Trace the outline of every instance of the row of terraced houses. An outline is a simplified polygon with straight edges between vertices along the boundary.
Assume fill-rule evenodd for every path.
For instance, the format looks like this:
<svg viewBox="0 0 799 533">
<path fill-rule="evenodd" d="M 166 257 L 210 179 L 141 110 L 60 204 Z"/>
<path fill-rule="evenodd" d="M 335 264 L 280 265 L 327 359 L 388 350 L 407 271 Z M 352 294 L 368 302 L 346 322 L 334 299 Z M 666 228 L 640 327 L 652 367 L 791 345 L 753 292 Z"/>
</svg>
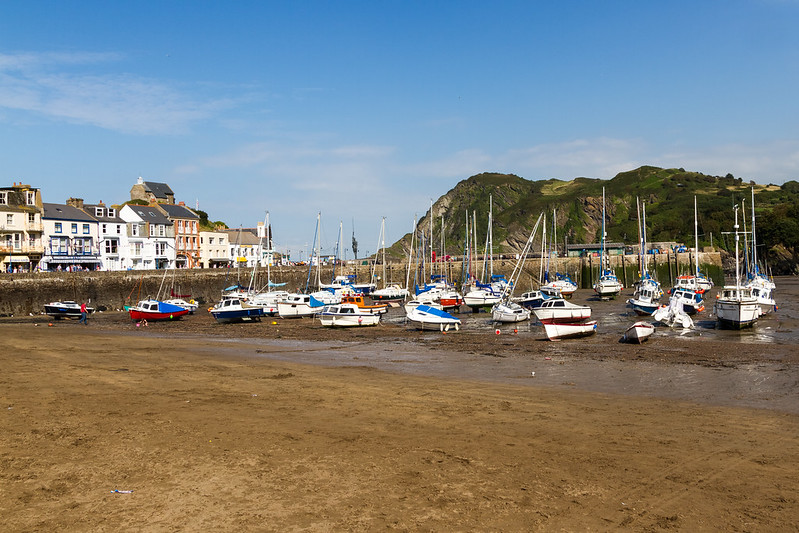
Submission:
<svg viewBox="0 0 799 533">
<path fill-rule="evenodd" d="M 117 208 L 103 203 L 89 204 L 78 198 L 70 198 L 63 204 L 43 202 L 40 189 L 19 182 L 0 189 L 0 272 L 15 272 L 41 270 L 54 271 L 95 270 L 129 270 L 171 268 L 212 268 L 274 263 L 275 255 L 264 238 L 265 232 L 263 225 L 248 229 L 200 231 L 200 216 L 182 202 L 175 203 L 175 196 L 168 184 L 148 181 L 139 178 L 130 190 L 131 200 L 144 200 L 148 205 L 126 204 Z"/>
</svg>

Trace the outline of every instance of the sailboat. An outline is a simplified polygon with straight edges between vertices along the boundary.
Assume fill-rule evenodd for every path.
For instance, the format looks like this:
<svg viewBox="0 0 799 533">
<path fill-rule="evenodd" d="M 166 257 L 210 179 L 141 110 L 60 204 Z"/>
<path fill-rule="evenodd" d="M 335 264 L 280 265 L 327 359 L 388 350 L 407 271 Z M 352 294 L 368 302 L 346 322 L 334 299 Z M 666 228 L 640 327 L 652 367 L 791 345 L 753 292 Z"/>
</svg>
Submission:
<svg viewBox="0 0 799 533">
<path fill-rule="evenodd" d="M 499 292 L 495 288 L 491 282 L 482 284 L 479 280 L 475 280 L 470 290 L 464 292 L 463 299 L 464 304 L 468 306 L 476 312 L 483 308 L 491 307 L 500 302 L 501 298 Z M 493 197 L 490 195 L 489 202 L 488 225 L 482 275 L 485 282 L 486 258 L 489 263 L 489 280 L 493 282 L 493 236 L 492 232 L 493 218 Z"/>
<path fill-rule="evenodd" d="M 386 279 L 386 265 L 385 242 L 385 217 L 383 217 L 381 223 L 381 229 L 379 241 L 379 245 L 382 252 L 382 274 L 383 288 L 372 291 L 370 297 L 376 301 L 392 301 L 405 300 L 409 295 L 408 289 L 403 288 L 398 284 L 387 284 Z"/>
<path fill-rule="evenodd" d="M 521 322 L 529 319 L 531 315 L 531 310 L 512 300 L 512 296 L 513 290 L 516 285 L 521 274 L 526 257 L 531 247 L 533 239 L 543 216 L 543 212 L 539 217 L 525 245 L 512 273 L 509 281 L 505 286 L 501 294 L 501 300 L 492 307 L 492 318 L 494 322 L 508 323 Z"/>
<path fill-rule="evenodd" d="M 659 299 L 663 293 L 660 284 L 649 273 L 647 269 L 646 220 L 646 205 L 641 206 L 636 198 L 637 207 L 639 215 L 639 257 L 641 272 L 641 276 L 639 280 L 634 283 L 635 290 L 632 298 L 626 301 L 636 314 L 643 316 L 650 315 L 659 307 Z M 643 212 L 643 218 L 640 216 Z"/>
<path fill-rule="evenodd" d="M 695 195 L 694 202 L 694 223 L 695 243 L 693 257 L 694 255 L 694 272 L 690 274 L 686 274 L 678 276 L 676 282 L 675 287 L 693 291 L 701 295 L 710 290 L 713 286 L 713 282 L 700 271 L 698 254 L 699 250 L 698 241 L 698 223 L 697 200 Z"/>
<path fill-rule="evenodd" d="M 552 249 L 552 242 L 556 242 L 556 213 L 553 209 L 553 238 L 549 243 L 549 249 L 547 252 L 546 225 L 546 220 L 544 219 L 542 246 L 542 257 L 546 252 L 546 268 L 541 278 L 545 283 L 538 288 L 545 298 L 570 298 L 578 288 L 568 274 L 561 273 L 556 271 L 552 279 L 549 272 L 550 260 L 553 254 Z"/>
<path fill-rule="evenodd" d="M 148 298 L 143 300 L 139 300 L 137 304 L 127 308 L 131 319 L 137 321 L 145 320 L 149 321 L 168 320 L 178 319 L 189 313 L 188 309 L 172 304 L 166 303 L 160 299 L 160 295 L 164 287 L 164 282 L 168 269 L 165 269 L 159 290 L 156 298 Z"/>
<path fill-rule="evenodd" d="M 594 285 L 594 290 L 600 299 L 611 299 L 616 297 L 622 290 L 622 286 L 617 277 L 609 267 L 609 258 L 607 254 L 606 247 L 605 214 L 605 190 L 603 186 L 603 199 L 601 237 L 600 274 L 598 281 Z"/>
<path fill-rule="evenodd" d="M 715 303 L 714 311 L 720 326 L 735 329 L 740 329 L 752 326 L 761 315 L 761 309 L 756 298 L 752 295 L 752 288 L 741 284 L 739 257 L 739 241 L 738 208 L 737 204 L 734 208 L 735 216 L 734 232 L 735 238 L 735 258 L 736 272 L 735 285 L 725 285 Z"/>
<path fill-rule="evenodd" d="M 754 199 L 754 188 L 752 188 L 751 199 L 751 221 L 752 243 L 747 278 L 745 285 L 751 289 L 753 295 L 757 300 L 763 315 L 768 314 L 777 309 L 777 305 L 774 299 L 774 291 L 776 287 L 775 283 L 761 271 L 757 261 L 756 252 L 757 246 L 755 224 Z"/>
</svg>

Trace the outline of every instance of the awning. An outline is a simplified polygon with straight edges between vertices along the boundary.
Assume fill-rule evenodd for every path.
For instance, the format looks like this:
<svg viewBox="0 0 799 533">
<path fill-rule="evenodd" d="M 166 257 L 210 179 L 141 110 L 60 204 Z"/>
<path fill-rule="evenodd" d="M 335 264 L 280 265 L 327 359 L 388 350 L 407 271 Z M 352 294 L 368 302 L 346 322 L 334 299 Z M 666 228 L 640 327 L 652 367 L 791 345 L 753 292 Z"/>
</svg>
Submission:
<svg viewBox="0 0 799 533">
<path fill-rule="evenodd" d="M 10 256 L 9 258 L 9 262 L 14 263 L 29 263 L 30 261 L 29 257 L 27 256 Z"/>
<path fill-rule="evenodd" d="M 99 263 L 102 261 L 96 257 L 70 256 L 61 256 L 55 257 L 51 256 L 51 257 L 44 258 L 46 262 L 51 264 L 60 263 L 72 264 L 77 263 Z"/>
</svg>

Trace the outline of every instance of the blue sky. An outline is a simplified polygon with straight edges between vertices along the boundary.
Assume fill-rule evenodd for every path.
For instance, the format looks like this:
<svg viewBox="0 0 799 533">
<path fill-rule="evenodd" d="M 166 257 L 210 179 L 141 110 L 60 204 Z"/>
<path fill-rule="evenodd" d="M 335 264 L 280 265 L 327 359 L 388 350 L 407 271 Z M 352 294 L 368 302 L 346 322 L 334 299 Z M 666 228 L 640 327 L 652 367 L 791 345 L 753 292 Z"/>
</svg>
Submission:
<svg viewBox="0 0 799 533">
<path fill-rule="evenodd" d="M 691 2 L 589 1 L 537 2 L 199 2 L 3 2 L 0 8 L 0 182 L 21 181 L 41 188 L 45 201 L 61 203 L 73 195 L 91 202 L 122 203 L 138 177 L 170 184 L 179 199 L 234 227 L 255 225 L 269 209 L 278 248 L 295 257 L 313 241 L 317 212 L 322 212 L 322 246 L 332 251 L 342 220 L 347 248 L 354 223 L 361 253 L 376 250 L 381 217 L 385 216 L 389 244 L 411 229 L 414 217 L 463 179 L 483 171 L 508 172 L 530 179 L 589 177 L 606 178 L 647 163 L 776 184 L 799 177 L 799 104 L 799 0 L 728 0 Z"/>
</svg>

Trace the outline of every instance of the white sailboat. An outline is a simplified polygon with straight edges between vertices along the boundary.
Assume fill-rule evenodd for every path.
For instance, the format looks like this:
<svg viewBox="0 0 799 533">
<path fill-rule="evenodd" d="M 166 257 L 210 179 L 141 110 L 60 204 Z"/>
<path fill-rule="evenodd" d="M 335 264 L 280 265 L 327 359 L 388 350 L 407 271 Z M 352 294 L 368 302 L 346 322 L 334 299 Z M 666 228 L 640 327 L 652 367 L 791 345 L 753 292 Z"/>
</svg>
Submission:
<svg viewBox="0 0 799 533">
<path fill-rule="evenodd" d="M 773 295 L 777 285 L 773 281 L 761 271 L 757 261 L 757 245 L 755 223 L 754 196 L 754 188 L 752 188 L 751 197 L 751 223 L 752 241 L 746 286 L 752 290 L 752 295 L 756 298 L 761 309 L 761 314 L 766 315 L 777 309 L 777 305 Z"/>
<path fill-rule="evenodd" d="M 735 285 L 725 285 L 715 303 L 714 311 L 720 326 L 735 329 L 740 329 L 752 326 L 761 315 L 761 309 L 756 298 L 752 295 L 752 289 L 741 284 L 739 258 L 739 243 L 738 206 L 734 206 L 735 216 L 734 232 L 735 236 L 735 250 L 736 280 Z"/>
<path fill-rule="evenodd" d="M 607 256 L 606 245 L 605 216 L 605 190 L 603 186 L 603 201 L 602 216 L 601 239 L 600 272 L 599 278 L 594 285 L 594 290 L 601 300 L 611 299 L 616 297 L 622 290 L 622 286 L 617 277 L 609 267 L 609 257 Z"/>
<path fill-rule="evenodd" d="M 543 216 L 543 212 L 539 217 L 525 245 L 512 273 L 509 281 L 505 285 L 501 295 L 501 301 L 496 304 L 492 307 L 492 317 L 494 322 L 508 323 L 521 322 L 529 319 L 531 315 L 531 310 L 513 301 L 512 296 L 513 291 L 523 270 L 526 257 L 532 245 L 533 239 Z"/>
</svg>

